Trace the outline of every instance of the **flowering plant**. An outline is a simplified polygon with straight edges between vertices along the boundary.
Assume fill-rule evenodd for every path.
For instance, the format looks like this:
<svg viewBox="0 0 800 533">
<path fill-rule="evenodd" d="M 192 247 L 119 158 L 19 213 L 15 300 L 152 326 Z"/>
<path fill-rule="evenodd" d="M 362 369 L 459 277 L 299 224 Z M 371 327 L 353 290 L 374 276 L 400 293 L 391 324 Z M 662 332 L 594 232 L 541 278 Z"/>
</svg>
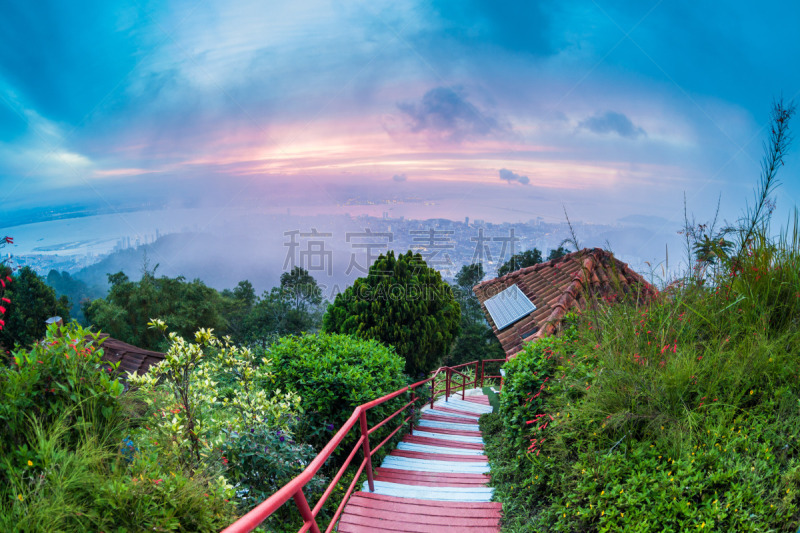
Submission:
<svg viewBox="0 0 800 533">
<path fill-rule="evenodd" d="M 159 453 L 173 456 L 190 471 L 216 457 L 225 438 L 225 431 L 239 431 L 256 426 L 264 426 L 289 432 L 288 421 L 292 415 L 300 410 L 300 397 L 291 392 L 284 393 L 279 389 L 267 393 L 264 386 L 273 379 L 266 359 L 256 357 L 250 350 L 233 345 L 228 338 L 218 339 L 210 329 L 199 329 L 193 343 L 171 331 L 168 336 L 170 344 L 164 360 L 144 375 L 129 375 L 130 383 L 149 393 L 145 400 L 150 406 L 150 421 L 145 427 L 144 439 L 140 439 L 142 447 L 155 447 Z M 150 327 L 166 332 L 167 326 L 162 320 L 151 320 Z M 220 398 L 219 393 L 228 382 L 237 384 L 232 392 Z"/>
</svg>

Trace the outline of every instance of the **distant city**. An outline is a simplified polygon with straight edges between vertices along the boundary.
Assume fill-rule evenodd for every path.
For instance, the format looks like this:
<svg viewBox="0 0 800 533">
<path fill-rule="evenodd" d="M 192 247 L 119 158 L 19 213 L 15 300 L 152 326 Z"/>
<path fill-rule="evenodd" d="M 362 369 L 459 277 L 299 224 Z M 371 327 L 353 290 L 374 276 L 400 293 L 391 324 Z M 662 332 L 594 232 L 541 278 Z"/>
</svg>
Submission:
<svg viewBox="0 0 800 533">
<path fill-rule="evenodd" d="M 524 222 L 492 223 L 480 218 L 456 220 L 437 218 L 423 220 L 392 216 L 388 210 L 378 216 L 363 215 L 293 216 L 288 209 L 284 215 L 242 215 L 267 217 L 237 226 L 226 221 L 213 226 L 213 231 L 184 217 L 180 225 L 155 212 L 138 214 L 147 224 L 128 214 L 129 224 L 116 227 L 116 236 L 102 214 L 94 225 L 90 217 L 83 217 L 79 228 L 71 230 L 61 222 L 39 223 L 60 225 L 29 228 L 25 240 L 42 241 L 17 252 L 12 261 L 19 266 L 29 266 L 43 276 L 53 269 L 75 275 L 107 263 L 109 270 L 123 270 L 134 276 L 141 271 L 142 256 L 146 254 L 162 266 L 159 274 L 197 277 L 212 285 L 229 286 L 238 282 L 232 272 L 229 278 L 194 264 L 212 261 L 227 271 L 238 272 L 239 279 L 254 279 L 255 284 L 267 288 L 284 272 L 295 266 L 303 267 L 324 284 L 344 286 L 366 273 L 369 266 L 379 255 L 389 250 L 401 253 L 410 250 L 420 253 L 428 265 L 440 272 L 445 279 L 451 280 L 463 265 L 481 262 L 488 277 L 494 277 L 498 268 L 515 253 L 537 247 L 546 258 L 551 249 L 558 248 L 571 233 L 567 221 L 555 223 L 537 217 Z M 665 249 L 664 240 L 676 236 L 671 227 L 664 234 L 641 223 L 612 225 L 577 222 L 572 225 L 582 247 L 609 247 L 618 258 L 644 274 L 649 273 L 660 259 L 657 254 Z M 106 272 L 94 272 L 95 279 L 104 278 Z M 251 231 L 253 227 L 264 228 L 260 233 Z M 40 232 L 51 238 L 42 240 Z M 198 240 L 203 244 L 198 253 Z"/>
</svg>

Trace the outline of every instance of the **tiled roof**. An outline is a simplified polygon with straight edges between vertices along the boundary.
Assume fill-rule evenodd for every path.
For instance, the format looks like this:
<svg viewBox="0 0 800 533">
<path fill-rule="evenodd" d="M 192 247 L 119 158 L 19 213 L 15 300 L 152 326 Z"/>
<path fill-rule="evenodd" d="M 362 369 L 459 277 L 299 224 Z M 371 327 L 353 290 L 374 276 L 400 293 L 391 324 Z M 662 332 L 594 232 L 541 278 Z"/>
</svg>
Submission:
<svg viewBox="0 0 800 533">
<path fill-rule="evenodd" d="M 584 308 L 587 304 L 586 291 L 588 278 L 589 294 L 611 301 L 618 301 L 629 295 L 635 295 L 640 298 L 646 298 L 656 293 L 653 286 L 626 264 L 614 258 L 611 253 L 597 248 L 570 253 L 560 258 L 521 269 L 501 277 L 485 281 L 477 285 L 473 289 L 489 322 L 508 357 L 512 357 L 521 350 L 525 342 L 553 334 L 557 329 L 565 314 L 571 310 Z M 484 304 L 486 300 L 515 283 L 535 305 L 536 310 L 501 331 L 497 329 Z"/>
<path fill-rule="evenodd" d="M 143 349 L 110 337 L 106 334 L 101 334 L 99 338 L 104 339 L 100 345 L 104 351 L 103 360 L 113 363 L 120 363 L 117 370 L 122 380 L 129 372 L 134 372 L 141 375 L 147 372 L 151 366 L 156 365 L 164 360 L 165 355 L 162 353 Z"/>
</svg>

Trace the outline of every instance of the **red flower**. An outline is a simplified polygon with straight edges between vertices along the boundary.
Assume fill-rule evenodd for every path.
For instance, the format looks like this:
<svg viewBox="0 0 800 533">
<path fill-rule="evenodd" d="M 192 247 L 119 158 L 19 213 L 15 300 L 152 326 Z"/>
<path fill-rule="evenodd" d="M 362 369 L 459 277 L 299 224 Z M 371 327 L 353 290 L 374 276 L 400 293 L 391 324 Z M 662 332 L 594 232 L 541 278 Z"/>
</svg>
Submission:
<svg viewBox="0 0 800 533">
<path fill-rule="evenodd" d="M 3 296 L 2 301 L 6 303 L 11 303 L 11 300 L 9 298 L 4 297 Z"/>
</svg>

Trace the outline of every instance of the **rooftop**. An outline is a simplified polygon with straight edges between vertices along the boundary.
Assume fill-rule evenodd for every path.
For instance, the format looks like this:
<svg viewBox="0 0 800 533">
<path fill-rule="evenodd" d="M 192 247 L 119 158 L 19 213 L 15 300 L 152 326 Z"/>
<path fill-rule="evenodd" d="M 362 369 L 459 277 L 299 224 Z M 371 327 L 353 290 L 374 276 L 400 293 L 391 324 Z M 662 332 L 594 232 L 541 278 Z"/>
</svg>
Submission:
<svg viewBox="0 0 800 533">
<path fill-rule="evenodd" d="M 626 264 L 616 259 L 610 252 L 598 248 L 590 249 L 586 248 L 560 258 L 520 269 L 501 277 L 482 282 L 473 288 L 485 314 L 507 357 L 511 357 L 521 350 L 525 342 L 555 333 L 563 318 L 569 311 L 583 309 L 588 305 L 587 295 L 603 298 L 607 301 L 619 301 L 631 295 L 641 299 L 655 294 L 655 288 Z M 515 284 L 536 308 L 509 325 L 496 325 L 486 306 L 486 301 Z"/>
</svg>

